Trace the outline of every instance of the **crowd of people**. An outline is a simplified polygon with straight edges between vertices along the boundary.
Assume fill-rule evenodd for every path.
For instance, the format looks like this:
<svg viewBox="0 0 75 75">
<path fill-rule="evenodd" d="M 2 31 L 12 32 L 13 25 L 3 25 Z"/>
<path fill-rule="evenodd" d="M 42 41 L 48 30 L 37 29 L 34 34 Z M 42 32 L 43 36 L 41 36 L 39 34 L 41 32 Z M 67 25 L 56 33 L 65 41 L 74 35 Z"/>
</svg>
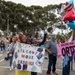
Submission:
<svg viewBox="0 0 75 75">
<path fill-rule="evenodd" d="M 7 56 L 5 58 L 6 62 L 8 60 L 10 60 L 10 72 L 13 68 L 13 59 L 14 51 L 16 46 L 16 42 L 18 42 L 26 44 L 30 44 L 36 46 L 43 46 L 45 49 L 45 55 L 46 57 L 45 58 L 49 60 L 48 62 L 48 66 L 47 75 L 52 75 L 52 73 L 57 74 L 55 75 L 59 74 L 56 72 L 56 68 L 57 56 L 57 48 L 56 44 L 59 43 L 57 44 L 61 43 L 65 43 L 66 41 L 66 40 L 61 38 L 58 40 L 57 40 L 55 35 L 53 34 L 51 34 L 51 38 L 47 38 L 47 34 L 48 33 L 44 32 L 44 36 L 42 37 L 37 37 L 37 38 L 33 36 L 27 37 L 29 36 L 27 36 L 21 32 L 18 34 L 14 34 L 11 38 L 10 36 L 6 36 L 6 38 L 2 37 L 0 37 L 0 53 L 7 53 Z M 64 68 L 63 67 L 62 74 L 63 75 L 69 75 L 70 73 L 70 61 L 69 61 L 67 66 Z M 26 71 L 22 71 L 16 70 L 16 75 L 25 75 L 30 73 Z M 72 31 L 72 35 L 68 41 L 70 41 L 68 42 L 72 41 L 73 36 L 73 32 Z M 31 72 L 31 75 L 37 75 L 37 73 L 35 72 Z M 52 70 L 51 68 L 52 66 Z M 66 69 L 66 73 L 65 71 Z"/>
<path fill-rule="evenodd" d="M 44 37 L 41 36 L 40 38 L 40 36 L 36 38 L 37 37 L 31 36 L 29 36 L 29 37 L 24 34 L 21 32 L 19 34 L 15 34 L 10 37 L 11 36 L 6 36 L 6 38 L 4 37 L 0 37 L 0 53 L 7 53 L 7 55 L 4 59 L 7 61 L 8 60 L 10 60 L 10 70 L 14 69 L 13 68 L 12 62 L 13 60 L 13 56 L 16 44 L 16 42 L 25 43 L 25 44 L 29 44 L 37 46 L 40 46 L 44 44 L 48 41 L 47 39 L 47 35 L 48 34 L 44 33 Z M 48 56 L 46 51 L 46 57 L 44 58 L 48 59 Z M 34 75 L 32 74 L 37 74 L 32 72 L 31 74 Z"/>
</svg>

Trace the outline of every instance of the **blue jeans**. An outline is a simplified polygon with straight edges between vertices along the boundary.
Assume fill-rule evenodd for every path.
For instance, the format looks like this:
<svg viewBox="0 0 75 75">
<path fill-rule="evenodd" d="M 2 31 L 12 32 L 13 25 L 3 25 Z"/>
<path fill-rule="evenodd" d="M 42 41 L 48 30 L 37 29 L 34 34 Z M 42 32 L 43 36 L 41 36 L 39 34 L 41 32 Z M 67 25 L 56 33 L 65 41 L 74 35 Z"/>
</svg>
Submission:
<svg viewBox="0 0 75 75">
<path fill-rule="evenodd" d="M 4 47 L 1 47 L 1 51 L 4 51 Z"/>
<path fill-rule="evenodd" d="M 62 75 L 70 75 L 70 61 L 68 61 L 68 64 L 64 67 L 63 67 L 62 71 Z"/>
<path fill-rule="evenodd" d="M 48 67 L 47 74 L 50 74 L 51 72 L 51 65 L 52 67 L 52 72 L 55 72 L 56 70 L 56 65 L 57 57 L 53 56 L 55 55 L 49 54 L 49 58 Z"/>
<path fill-rule="evenodd" d="M 8 52 L 8 44 L 6 44 L 5 47 L 6 52 Z"/>
<path fill-rule="evenodd" d="M 13 58 L 13 56 L 10 56 L 10 68 L 12 66 Z"/>
</svg>

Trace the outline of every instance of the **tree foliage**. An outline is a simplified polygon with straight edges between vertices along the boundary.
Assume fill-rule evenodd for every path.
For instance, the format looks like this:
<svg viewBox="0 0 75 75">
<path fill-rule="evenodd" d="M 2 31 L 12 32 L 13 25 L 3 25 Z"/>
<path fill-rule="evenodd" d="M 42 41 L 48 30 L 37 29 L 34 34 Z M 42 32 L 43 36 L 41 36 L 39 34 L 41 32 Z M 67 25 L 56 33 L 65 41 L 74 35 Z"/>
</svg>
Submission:
<svg viewBox="0 0 75 75">
<path fill-rule="evenodd" d="M 5 2 L 7 1 L 1 0 L 0 5 L 0 29 L 5 30 L 6 30 L 8 22 L 9 24 L 10 31 L 14 31 L 13 32 L 17 29 L 20 31 L 31 33 L 36 33 L 34 32 L 39 30 L 39 28 L 43 28 L 47 26 L 47 22 L 50 21 L 52 22 L 50 23 L 54 23 L 57 22 L 59 18 L 57 19 L 55 14 L 51 12 L 49 14 L 48 12 L 52 10 L 56 9 L 60 10 L 61 6 L 61 4 L 57 5 L 49 5 L 45 7 L 38 6 L 34 6 L 34 5 L 30 7 L 27 7 L 21 4 L 17 4 L 13 2 L 9 1 Z M 15 30 L 14 25 L 17 25 L 17 27 Z M 9 22 L 6 21 L 10 20 L 9 21 Z"/>
</svg>

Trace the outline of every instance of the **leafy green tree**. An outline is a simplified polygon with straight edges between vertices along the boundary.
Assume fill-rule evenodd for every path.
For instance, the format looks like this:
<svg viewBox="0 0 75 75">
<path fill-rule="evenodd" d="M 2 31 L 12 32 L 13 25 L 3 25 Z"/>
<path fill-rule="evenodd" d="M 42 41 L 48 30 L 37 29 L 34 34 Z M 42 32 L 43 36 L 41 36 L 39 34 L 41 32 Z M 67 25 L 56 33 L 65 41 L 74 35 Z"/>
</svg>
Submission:
<svg viewBox="0 0 75 75">
<path fill-rule="evenodd" d="M 51 12 L 57 10 L 59 12 L 61 8 L 61 4 L 57 5 L 49 5 L 44 7 L 38 6 L 33 6 L 35 5 L 28 7 L 23 5 L 19 3 L 20 4 L 13 3 L 15 2 L 7 1 L 7 2 L 3 0 L 0 0 L 0 29 L 5 30 L 7 29 L 7 25 L 9 22 L 9 27 L 10 31 L 15 32 L 16 31 L 20 31 L 27 32 L 29 34 L 33 34 L 37 32 L 40 28 L 43 29 L 47 26 L 47 22 L 51 21 L 50 22 L 49 26 L 50 24 L 52 27 L 50 28 L 53 28 L 54 23 L 58 23 L 60 20 L 61 19 L 54 14 L 56 13 Z M 60 27 L 60 26 L 57 28 L 63 28 L 64 30 L 65 26 Z M 15 25 L 17 25 L 17 29 L 14 28 Z"/>
</svg>

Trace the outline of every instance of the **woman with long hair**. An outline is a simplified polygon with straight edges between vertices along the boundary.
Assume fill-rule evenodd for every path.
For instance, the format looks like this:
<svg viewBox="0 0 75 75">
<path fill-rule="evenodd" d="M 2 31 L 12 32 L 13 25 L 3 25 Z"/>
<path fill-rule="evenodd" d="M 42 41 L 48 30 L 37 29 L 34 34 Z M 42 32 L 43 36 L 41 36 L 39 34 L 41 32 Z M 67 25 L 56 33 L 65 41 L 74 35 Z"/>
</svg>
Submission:
<svg viewBox="0 0 75 75">
<path fill-rule="evenodd" d="M 16 70 L 15 75 L 29 75 L 30 73 L 31 72 L 25 71 Z M 28 44 L 27 38 L 26 35 L 22 35 L 20 39 L 20 43 Z"/>
</svg>

